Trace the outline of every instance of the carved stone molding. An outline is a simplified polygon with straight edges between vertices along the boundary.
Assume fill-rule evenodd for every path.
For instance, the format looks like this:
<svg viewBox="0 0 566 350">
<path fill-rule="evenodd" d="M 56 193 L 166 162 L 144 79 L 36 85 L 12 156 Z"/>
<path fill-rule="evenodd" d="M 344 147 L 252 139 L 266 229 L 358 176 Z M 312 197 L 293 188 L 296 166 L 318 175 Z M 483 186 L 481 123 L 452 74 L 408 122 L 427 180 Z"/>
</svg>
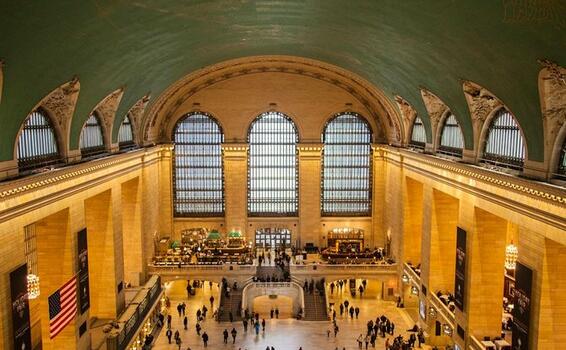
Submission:
<svg viewBox="0 0 566 350">
<path fill-rule="evenodd" d="M 402 128 L 399 114 L 385 94 L 359 76 L 335 66 L 309 59 L 290 56 L 256 56 L 232 60 L 213 65 L 194 72 L 184 77 L 172 85 L 154 101 L 143 122 L 144 140 L 149 141 L 153 140 L 160 135 L 164 137 L 163 131 L 170 123 L 177 108 L 183 104 L 186 100 L 199 91 L 221 81 L 248 74 L 254 74 L 266 72 L 278 72 L 292 74 L 298 74 L 325 81 L 347 91 L 371 112 L 379 127 L 376 136 L 382 141 L 401 142 Z"/>
<path fill-rule="evenodd" d="M 40 107 L 46 110 L 52 118 L 54 123 L 56 123 L 58 128 L 63 134 L 65 139 L 67 135 L 74 112 L 80 89 L 80 83 L 77 77 L 74 77 L 73 79 L 54 90 L 41 101 L 36 108 Z"/>
<path fill-rule="evenodd" d="M 398 95 L 395 95 L 394 98 L 401 112 L 405 133 L 405 138 L 404 142 L 407 143 L 409 142 L 410 132 L 413 122 L 417 115 L 416 111 L 405 99 Z"/>
<path fill-rule="evenodd" d="M 128 113 L 132 126 L 135 131 L 135 137 L 141 138 L 141 122 L 145 109 L 147 106 L 150 99 L 150 95 L 148 93 L 136 102 L 130 109 Z"/>
<path fill-rule="evenodd" d="M 481 86 L 469 81 L 463 81 L 463 89 L 470 112 L 470 113 L 474 127 L 478 132 L 481 131 L 484 122 L 493 110 L 503 105 L 503 103 L 493 94 Z"/>
<path fill-rule="evenodd" d="M 430 118 L 433 134 L 435 133 L 439 122 L 442 116 L 448 109 L 445 103 L 439 98 L 431 92 L 425 89 L 421 89 L 421 95 L 426 108 Z"/>
<path fill-rule="evenodd" d="M 98 114 L 108 134 L 111 134 L 112 127 L 116 112 L 123 95 L 124 90 L 125 89 L 121 88 L 114 91 L 104 98 L 94 109 Z"/>
<path fill-rule="evenodd" d="M 553 145 L 560 130 L 566 121 L 566 69 L 548 60 L 538 60 L 543 67 L 539 75 L 539 84 L 541 92 L 541 99 L 542 113 L 545 130 L 545 140 L 547 148 L 551 150 Z"/>
</svg>

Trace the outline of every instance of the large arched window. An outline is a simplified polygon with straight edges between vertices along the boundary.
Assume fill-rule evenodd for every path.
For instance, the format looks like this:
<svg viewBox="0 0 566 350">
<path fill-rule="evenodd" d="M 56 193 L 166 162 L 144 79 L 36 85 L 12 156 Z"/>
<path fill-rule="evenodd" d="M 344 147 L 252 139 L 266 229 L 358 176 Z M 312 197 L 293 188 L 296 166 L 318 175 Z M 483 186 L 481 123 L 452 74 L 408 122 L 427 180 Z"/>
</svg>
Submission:
<svg viewBox="0 0 566 350">
<path fill-rule="evenodd" d="M 118 136 L 118 140 L 120 149 L 124 149 L 131 148 L 136 145 L 134 143 L 133 130 L 129 115 L 126 115 L 123 121 L 120 126 Z"/>
<path fill-rule="evenodd" d="M 298 176 L 297 151 L 298 133 L 294 124 L 289 117 L 279 112 L 270 111 L 262 114 L 255 119 L 251 125 L 248 136 L 249 147 L 248 168 L 248 212 L 250 216 L 296 216 L 298 212 Z"/>
<path fill-rule="evenodd" d="M 99 119 L 96 113 L 92 113 L 84 125 L 80 137 L 80 147 L 81 153 L 83 157 L 95 155 L 101 153 L 105 151 L 102 127 Z"/>
<path fill-rule="evenodd" d="M 25 121 L 21 132 L 18 139 L 17 150 L 17 155 L 19 170 L 24 171 L 30 170 L 54 164 L 61 160 L 58 149 L 56 135 L 51 123 L 45 112 L 41 110 L 36 110 L 29 115 Z"/>
<path fill-rule="evenodd" d="M 520 170 L 522 169 L 525 157 L 525 151 L 524 140 L 520 128 L 512 114 L 505 109 L 500 109 L 492 120 L 488 129 L 482 161 L 494 165 Z"/>
<path fill-rule="evenodd" d="M 462 157 L 462 155 L 464 144 L 462 131 L 458 122 L 454 115 L 451 113 L 449 113 L 445 120 L 444 124 L 442 128 L 439 148 L 437 152 L 453 156 Z"/>
<path fill-rule="evenodd" d="M 410 145 L 420 148 L 424 148 L 426 144 L 426 133 L 424 125 L 421 118 L 417 116 L 416 115 L 413 125 L 411 133 Z"/>
<path fill-rule="evenodd" d="M 176 216 L 224 216 L 224 193 L 222 148 L 223 133 L 219 124 L 207 113 L 199 112 L 193 112 L 180 120 L 175 127 L 173 135 L 174 147 L 174 168 L 173 175 L 174 197 L 174 210 Z"/>
<path fill-rule="evenodd" d="M 335 117 L 327 123 L 322 138 L 324 145 L 322 175 L 322 190 L 321 203 L 322 215 L 333 216 L 360 216 L 371 215 L 371 182 L 372 170 L 371 144 L 372 136 L 370 127 L 362 117 L 354 113 L 343 113 Z"/>
</svg>

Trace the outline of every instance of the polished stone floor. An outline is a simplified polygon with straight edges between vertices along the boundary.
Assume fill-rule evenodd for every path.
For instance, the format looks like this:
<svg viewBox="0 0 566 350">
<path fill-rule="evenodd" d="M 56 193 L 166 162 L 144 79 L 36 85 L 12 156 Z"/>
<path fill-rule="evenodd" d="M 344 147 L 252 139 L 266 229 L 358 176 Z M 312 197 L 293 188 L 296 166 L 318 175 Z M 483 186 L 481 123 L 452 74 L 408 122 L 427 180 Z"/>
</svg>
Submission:
<svg viewBox="0 0 566 350">
<path fill-rule="evenodd" d="M 250 327 L 246 334 L 240 321 L 233 324 L 216 322 L 210 316 L 203 322 L 203 328 L 210 337 L 208 349 L 233 349 L 264 350 L 268 346 L 272 346 L 277 350 L 298 350 L 301 346 L 303 350 L 327 350 L 344 349 L 351 350 L 358 349 L 356 339 L 366 328 L 366 322 L 383 314 L 390 318 L 396 325 L 395 335 L 399 334 L 407 335 L 406 329 L 410 328 L 414 323 L 404 309 L 396 309 L 395 303 L 381 300 L 381 282 L 369 281 L 368 290 L 361 299 L 359 295 L 352 297 L 346 287 L 342 291 L 336 290 L 330 295 L 329 302 L 337 303 L 347 299 L 361 310 L 359 319 L 352 319 L 344 314 L 341 318 L 338 311 L 337 321 L 340 330 L 336 338 L 332 335 L 327 338 L 327 330 L 331 328 L 331 322 L 315 322 L 299 321 L 290 318 L 278 319 L 270 319 L 267 310 L 271 309 L 271 304 L 261 306 L 254 303 L 264 311 L 266 319 L 266 331 L 256 336 Z M 210 288 L 208 282 L 201 288 L 197 289 L 196 295 L 187 300 L 185 280 L 169 284 L 166 288 L 166 293 L 171 300 L 171 313 L 173 317 L 172 331 L 179 330 L 182 341 L 181 349 L 185 350 L 189 348 L 195 350 L 204 348 L 201 338 L 197 336 L 195 329 L 196 310 L 204 304 L 210 309 L 209 299 L 211 294 L 215 296 L 215 307 L 219 299 L 217 284 Z M 189 318 L 189 330 L 183 330 L 182 321 L 177 314 L 176 305 L 180 302 L 185 302 L 187 306 L 187 314 Z M 177 349 L 176 345 L 168 343 L 164 330 L 162 330 L 154 346 L 155 350 Z M 231 345 L 231 337 L 228 345 L 223 344 L 222 332 L 226 327 L 230 332 L 233 326 L 238 332 L 235 344 Z M 385 339 L 379 337 L 375 349 L 383 350 Z M 281 310 L 286 310 L 287 306 L 281 305 Z M 262 299 L 266 303 L 273 302 L 266 299 Z M 285 302 L 282 298 L 279 302 Z"/>
</svg>

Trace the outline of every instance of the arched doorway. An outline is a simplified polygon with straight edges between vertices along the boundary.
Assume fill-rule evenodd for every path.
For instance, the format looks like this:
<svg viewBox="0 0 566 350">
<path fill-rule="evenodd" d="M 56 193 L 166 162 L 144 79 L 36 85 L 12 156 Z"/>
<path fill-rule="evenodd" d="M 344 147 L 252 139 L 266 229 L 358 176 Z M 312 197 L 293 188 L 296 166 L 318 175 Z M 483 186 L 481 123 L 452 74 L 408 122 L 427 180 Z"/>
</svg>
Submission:
<svg viewBox="0 0 566 350">
<path fill-rule="evenodd" d="M 291 297 L 279 295 L 262 295 L 254 298 L 252 305 L 252 310 L 260 315 L 260 318 L 264 318 L 267 319 L 271 317 L 271 310 L 274 310 L 274 314 L 273 318 L 276 318 L 275 310 L 279 310 L 279 319 L 294 318 L 293 309 L 293 300 Z"/>
</svg>

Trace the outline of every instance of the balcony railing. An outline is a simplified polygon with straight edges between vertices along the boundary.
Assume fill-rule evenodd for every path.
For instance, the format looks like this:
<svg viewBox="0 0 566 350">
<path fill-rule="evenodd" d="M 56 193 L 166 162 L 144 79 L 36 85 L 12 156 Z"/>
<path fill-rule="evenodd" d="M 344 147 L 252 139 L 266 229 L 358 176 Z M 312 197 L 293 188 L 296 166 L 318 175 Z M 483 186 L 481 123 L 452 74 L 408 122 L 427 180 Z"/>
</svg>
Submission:
<svg viewBox="0 0 566 350">
<path fill-rule="evenodd" d="M 455 329 L 456 325 L 455 316 L 454 312 L 450 311 L 450 310 L 447 305 L 444 304 L 438 297 L 435 293 L 429 293 L 430 296 L 429 299 L 437 311 L 437 315 L 438 314 L 443 318 L 446 323 L 450 325 L 453 330 Z"/>
</svg>

